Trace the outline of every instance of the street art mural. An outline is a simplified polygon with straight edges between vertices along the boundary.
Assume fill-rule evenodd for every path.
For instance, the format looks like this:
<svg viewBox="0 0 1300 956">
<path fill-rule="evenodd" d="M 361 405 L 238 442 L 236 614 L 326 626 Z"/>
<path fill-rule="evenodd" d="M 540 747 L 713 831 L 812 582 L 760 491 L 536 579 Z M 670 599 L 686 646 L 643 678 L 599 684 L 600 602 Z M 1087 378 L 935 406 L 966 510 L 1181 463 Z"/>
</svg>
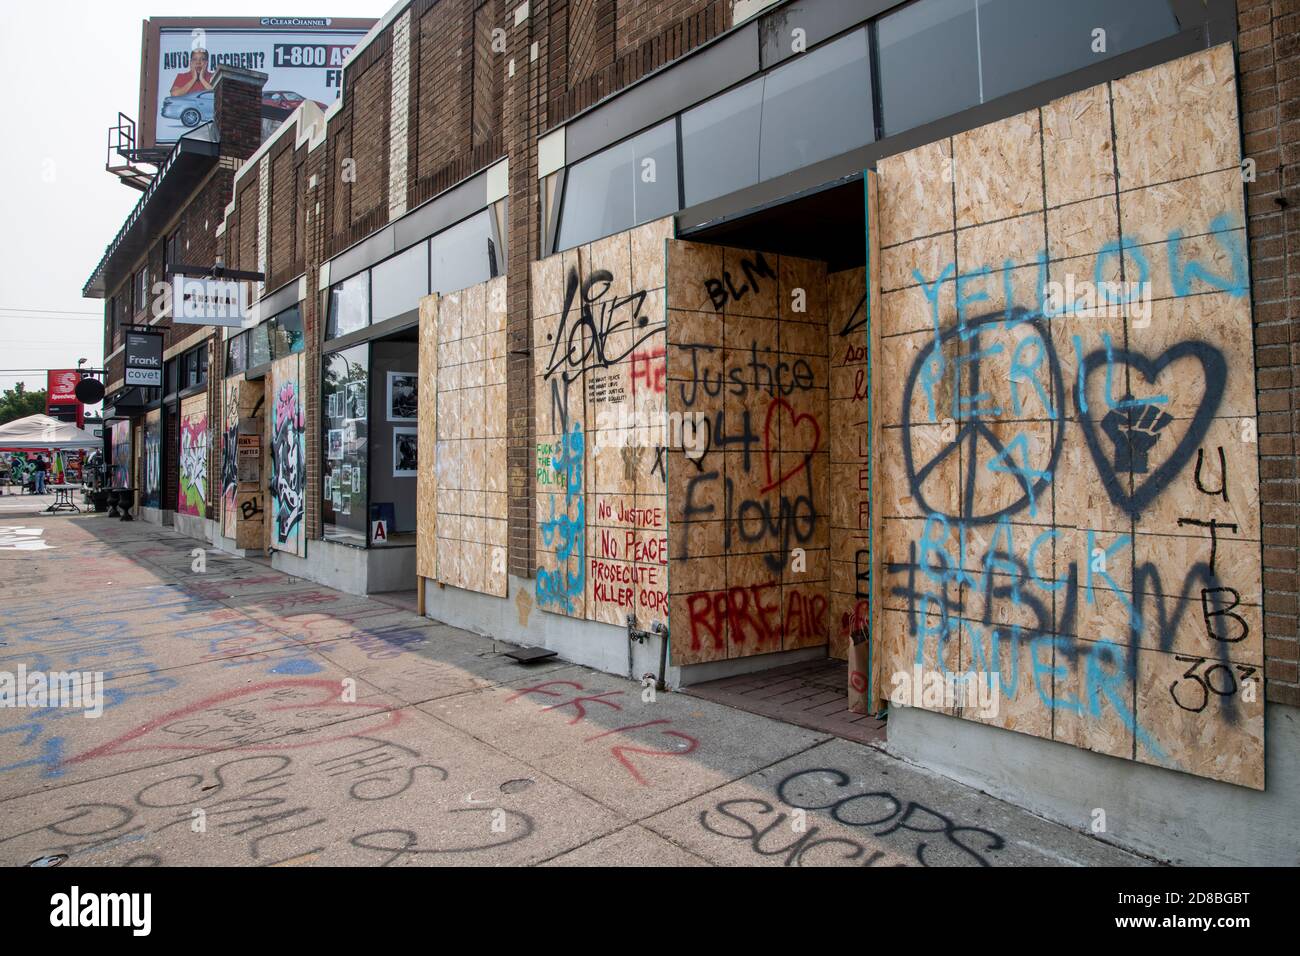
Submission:
<svg viewBox="0 0 1300 956">
<path fill-rule="evenodd" d="M 420 428 L 419 483 L 421 574 L 452 586 L 504 597 L 507 592 L 507 526 L 506 277 L 500 276 L 461 291 L 427 297 L 421 308 Z"/>
<path fill-rule="evenodd" d="M 239 423 L 241 412 L 240 404 L 241 390 L 245 383 L 238 378 L 225 381 L 223 392 L 223 412 L 221 489 L 223 534 L 229 538 L 235 538 L 237 533 L 238 451 L 237 444 Z"/>
<path fill-rule="evenodd" d="M 668 621 L 667 543 L 669 419 L 666 398 L 665 242 L 672 236 L 672 219 L 663 219 L 550 257 L 532 265 L 536 438 L 536 605 L 546 611 L 623 626 L 631 615 L 640 630 Z"/>
<path fill-rule="evenodd" d="M 884 697 L 893 674 L 935 672 L 959 688 L 982 685 L 998 697 L 996 714 L 976 713 L 960 695 L 923 701 L 920 706 L 1097 751 L 1256 788 L 1263 788 L 1263 649 L 1254 359 L 1232 50 L 1226 45 L 1054 101 L 1047 106 L 883 160 L 879 165 L 880 289 L 875 404 L 881 436 L 874 465 L 874 494 L 882 512 L 875 570 Z"/>
<path fill-rule="evenodd" d="M 672 565 L 673 663 L 686 664 L 828 645 L 835 622 L 829 600 L 830 457 L 827 272 L 824 263 L 761 252 L 675 241 L 668 243 L 668 392 L 670 413 L 688 423 L 704 438 L 697 448 L 674 449 L 669 456 L 669 507 Z"/>
<path fill-rule="evenodd" d="M 141 467 L 143 475 L 141 505 L 157 509 L 161 506 L 162 428 L 160 408 L 147 413 L 144 426 Z"/>
<path fill-rule="evenodd" d="M 207 403 L 207 394 L 192 396 L 182 403 L 180 422 L 179 485 L 177 509 L 179 513 L 204 518 L 207 513 L 209 438 Z"/>
<path fill-rule="evenodd" d="M 303 556 L 306 552 L 304 520 L 305 494 L 305 411 L 301 398 L 301 354 L 293 354 L 273 363 L 269 382 L 271 413 L 270 417 L 271 483 L 271 547 Z"/>
</svg>

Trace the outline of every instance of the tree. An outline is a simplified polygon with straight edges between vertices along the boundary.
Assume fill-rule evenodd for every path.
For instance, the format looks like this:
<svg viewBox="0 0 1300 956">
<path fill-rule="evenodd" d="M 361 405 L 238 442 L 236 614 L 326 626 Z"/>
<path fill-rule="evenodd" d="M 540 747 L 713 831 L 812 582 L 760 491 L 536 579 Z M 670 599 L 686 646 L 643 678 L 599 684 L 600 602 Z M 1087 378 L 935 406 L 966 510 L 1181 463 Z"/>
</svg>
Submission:
<svg viewBox="0 0 1300 956">
<path fill-rule="evenodd" d="M 23 382 L 19 382 L 12 388 L 6 389 L 0 397 L 0 425 L 34 414 L 44 414 L 46 406 L 46 390 L 27 391 Z"/>
</svg>

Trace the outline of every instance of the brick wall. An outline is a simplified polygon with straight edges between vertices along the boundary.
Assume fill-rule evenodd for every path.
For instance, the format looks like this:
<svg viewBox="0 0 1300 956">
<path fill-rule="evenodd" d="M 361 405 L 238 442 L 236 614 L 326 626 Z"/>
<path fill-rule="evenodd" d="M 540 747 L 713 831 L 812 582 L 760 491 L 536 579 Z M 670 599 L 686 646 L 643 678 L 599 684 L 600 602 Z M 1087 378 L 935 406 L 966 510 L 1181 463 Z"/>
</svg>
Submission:
<svg viewBox="0 0 1300 956">
<path fill-rule="evenodd" d="M 1264 576 L 1265 675 L 1268 700 L 1300 706 L 1300 644 L 1297 623 L 1300 618 L 1300 475 L 1297 471 L 1297 435 L 1300 431 L 1300 35 L 1300 0 L 1238 0 L 1238 63 L 1244 155 L 1255 162 L 1255 182 L 1247 182 L 1247 207 L 1254 314 L 1259 416 L 1260 490 Z"/>
</svg>

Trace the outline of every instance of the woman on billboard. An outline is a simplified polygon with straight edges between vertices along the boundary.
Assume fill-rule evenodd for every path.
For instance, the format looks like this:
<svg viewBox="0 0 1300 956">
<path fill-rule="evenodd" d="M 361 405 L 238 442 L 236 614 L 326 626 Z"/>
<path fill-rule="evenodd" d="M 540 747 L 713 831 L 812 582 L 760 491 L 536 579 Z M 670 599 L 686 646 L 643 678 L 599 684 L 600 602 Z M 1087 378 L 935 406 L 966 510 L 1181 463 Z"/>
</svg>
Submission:
<svg viewBox="0 0 1300 956">
<path fill-rule="evenodd" d="M 188 70 L 177 74 L 170 91 L 172 96 L 182 96 L 212 89 L 214 74 L 208 69 L 209 57 L 205 48 L 198 47 L 191 51 Z"/>
</svg>

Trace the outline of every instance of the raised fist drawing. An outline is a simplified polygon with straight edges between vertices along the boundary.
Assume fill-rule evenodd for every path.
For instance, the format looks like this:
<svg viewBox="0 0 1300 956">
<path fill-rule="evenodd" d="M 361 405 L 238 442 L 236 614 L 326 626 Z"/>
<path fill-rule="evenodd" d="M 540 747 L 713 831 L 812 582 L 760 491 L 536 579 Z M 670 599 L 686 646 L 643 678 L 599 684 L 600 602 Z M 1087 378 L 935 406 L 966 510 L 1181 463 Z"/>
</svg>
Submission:
<svg viewBox="0 0 1300 956">
<path fill-rule="evenodd" d="M 1134 399 L 1128 394 L 1121 403 L 1121 408 L 1112 409 L 1102 420 L 1101 427 L 1115 445 L 1114 468 L 1116 472 L 1130 472 L 1136 474 L 1145 474 L 1148 470 L 1148 454 L 1158 440 L 1162 432 L 1173 420 L 1172 416 L 1162 411 L 1154 404 L 1127 406 Z"/>
</svg>

